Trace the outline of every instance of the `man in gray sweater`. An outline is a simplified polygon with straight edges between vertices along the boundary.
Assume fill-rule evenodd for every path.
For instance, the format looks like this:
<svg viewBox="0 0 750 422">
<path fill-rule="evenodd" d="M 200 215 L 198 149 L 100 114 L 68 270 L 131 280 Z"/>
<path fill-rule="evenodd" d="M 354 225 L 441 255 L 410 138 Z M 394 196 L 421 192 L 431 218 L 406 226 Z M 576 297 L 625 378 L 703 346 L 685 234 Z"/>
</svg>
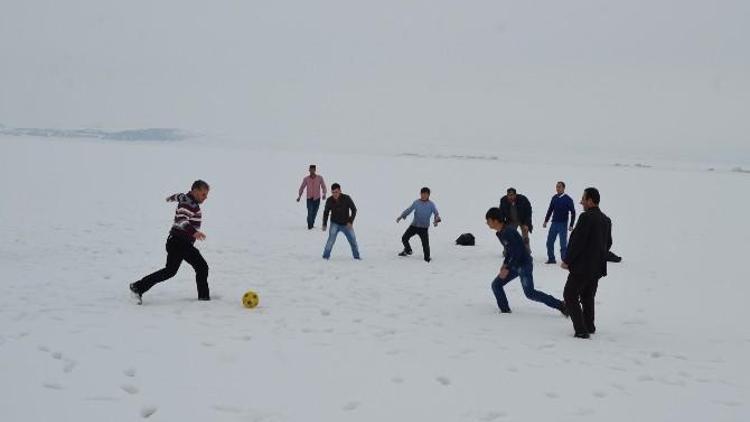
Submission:
<svg viewBox="0 0 750 422">
<path fill-rule="evenodd" d="M 407 218 L 414 211 L 414 218 L 411 224 L 402 237 L 402 242 L 404 246 L 404 250 L 398 255 L 403 257 L 411 255 L 412 251 L 409 241 L 414 235 L 418 235 L 422 243 L 425 262 L 431 262 L 428 231 L 430 223 L 430 217 L 434 214 L 434 226 L 436 227 L 441 221 L 438 210 L 433 202 L 429 198 L 431 193 L 429 188 L 423 187 L 420 192 L 420 199 L 414 201 L 411 206 L 404 211 L 396 220 L 397 223 Z"/>
</svg>

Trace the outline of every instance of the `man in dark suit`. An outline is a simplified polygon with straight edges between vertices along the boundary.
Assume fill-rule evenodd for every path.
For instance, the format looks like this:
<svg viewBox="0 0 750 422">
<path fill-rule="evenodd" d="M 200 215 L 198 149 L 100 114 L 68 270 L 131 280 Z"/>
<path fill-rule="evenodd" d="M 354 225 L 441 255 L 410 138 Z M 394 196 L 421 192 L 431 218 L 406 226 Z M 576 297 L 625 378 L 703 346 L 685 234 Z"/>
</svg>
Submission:
<svg viewBox="0 0 750 422">
<path fill-rule="evenodd" d="M 500 210 L 504 219 L 508 222 L 509 226 L 515 229 L 520 228 L 525 247 L 530 253 L 529 234 L 533 230 L 532 219 L 532 208 L 529 200 L 523 194 L 517 194 L 515 187 L 507 188 L 506 195 L 501 198 L 500 205 Z"/>
<path fill-rule="evenodd" d="M 594 303 L 599 279 L 607 275 L 607 259 L 609 250 L 612 244 L 611 229 L 611 220 L 599 209 L 600 195 L 596 188 L 591 187 L 584 190 L 581 203 L 584 209 L 571 235 L 566 256 L 563 260 L 562 267 L 569 270 L 569 275 L 563 293 L 565 303 L 575 330 L 575 337 L 587 338 L 596 331 L 594 323 Z"/>
</svg>

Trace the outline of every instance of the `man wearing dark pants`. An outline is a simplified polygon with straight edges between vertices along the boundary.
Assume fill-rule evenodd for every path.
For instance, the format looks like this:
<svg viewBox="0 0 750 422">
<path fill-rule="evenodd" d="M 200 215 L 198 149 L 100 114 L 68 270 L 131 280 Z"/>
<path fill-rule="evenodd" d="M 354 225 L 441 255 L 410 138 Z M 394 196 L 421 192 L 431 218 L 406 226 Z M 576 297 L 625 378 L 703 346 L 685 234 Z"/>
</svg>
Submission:
<svg viewBox="0 0 750 422">
<path fill-rule="evenodd" d="M 563 302 L 549 295 L 534 288 L 533 277 L 533 264 L 532 259 L 521 237 L 515 228 L 506 223 L 503 213 L 499 208 L 490 208 L 486 214 L 486 222 L 491 229 L 496 230 L 496 234 L 505 250 L 505 257 L 499 274 L 492 283 L 492 289 L 501 313 L 507 313 L 511 312 L 503 287 L 518 276 L 520 278 L 524 293 L 528 299 L 545 304 L 567 316 L 566 308 Z"/>
<path fill-rule="evenodd" d="M 567 252 L 567 235 L 568 231 L 573 229 L 576 215 L 575 208 L 572 198 L 565 193 L 565 182 L 559 181 L 556 185 L 556 194 L 552 198 L 542 227 L 546 228 L 551 216 L 552 218 L 552 223 L 548 233 L 547 246 L 548 259 L 546 264 L 555 264 L 554 245 L 556 239 L 559 235 L 560 241 L 560 248 L 561 260 L 564 260 Z M 570 222 L 568 226 L 568 217 L 570 213 Z"/>
<path fill-rule="evenodd" d="M 569 270 L 569 274 L 564 290 L 564 299 L 575 330 L 575 337 L 582 338 L 587 338 L 596 331 L 594 320 L 595 316 L 595 298 L 599 279 L 607 275 L 607 260 L 608 252 L 612 244 L 611 229 L 611 220 L 599 209 L 600 195 L 598 189 L 590 187 L 585 190 L 581 201 L 584 211 L 579 218 L 578 223 L 572 233 L 566 257 L 563 260 L 562 267 Z"/>
<path fill-rule="evenodd" d="M 312 230 L 318 212 L 321 200 L 321 189 L 322 191 L 322 199 L 326 200 L 327 189 L 323 177 L 316 174 L 316 165 L 309 165 L 309 176 L 304 177 L 298 192 L 297 202 L 299 202 L 304 191 L 306 190 L 307 194 L 307 222 L 308 230 Z"/>
<path fill-rule="evenodd" d="M 530 242 L 529 233 L 533 231 L 532 218 L 532 207 L 527 197 L 521 194 L 517 194 L 515 187 L 507 188 L 506 195 L 501 198 L 500 205 L 500 209 L 504 218 L 508 225 L 516 229 L 520 228 L 525 247 L 530 252 Z"/>
<path fill-rule="evenodd" d="M 200 206 L 207 198 L 209 190 L 208 184 L 201 180 L 197 180 L 193 184 L 189 193 L 185 194 L 181 193 L 169 196 L 165 201 L 178 203 L 175 213 L 175 218 L 166 243 L 167 259 L 165 268 L 155 272 L 134 283 L 130 284 L 130 289 L 140 305 L 142 301 L 142 295 L 158 283 L 171 278 L 175 276 L 183 260 L 187 262 L 194 268 L 196 275 L 196 283 L 199 300 L 210 300 L 209 288 L 207 280 L 208 274 L 208 265 L 194 244 L 195 240 L 203 240 L 207 237 L 200 230 L 202 219 Z"/>
<path fill-rule="evenodd" d="M 434 225 L 436 228 L 441 220 L 438 210 L 435 205 L 429 198 L 431 193 L 429 188 L 423 187 L 420 192 L 420 198 L 416 200 L 396 220 L 397 224 L 402 220 L 406 219 L 411 212 L 414 212 L 414 219 L 411 225 L 407 229 L 402 238 L 404 249 L 398 256 L 408 256 L 412 254 L 412 250 L 409 241 L 415 234 L 419 236 L 423 247 L 424 259 L 427 263 L 431 261 L 428 230 L 430 223 L 430 217 L 434 214 Z"/>
</svg>

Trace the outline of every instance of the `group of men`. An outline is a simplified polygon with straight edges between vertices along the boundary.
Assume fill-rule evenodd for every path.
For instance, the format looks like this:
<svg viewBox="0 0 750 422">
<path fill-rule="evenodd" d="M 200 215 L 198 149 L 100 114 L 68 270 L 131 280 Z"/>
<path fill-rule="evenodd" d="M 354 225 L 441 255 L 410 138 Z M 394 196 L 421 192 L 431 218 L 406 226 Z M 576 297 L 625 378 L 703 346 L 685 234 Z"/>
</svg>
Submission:
<svg viewBox="0 0 750 422">
<path fill-rule="evenodd" d="M 327 189 L 323 176 L 317 174 L 317 165 L 309 165 L 309 175 L 304 177 L 298 191 L 297 202 L 301 200 L 303 193 L 306 193 L 307 203 L 307 224 L 308 230 L 313 230 L 321 200 L 325 200 L 322 228 L 325 232 L 328 228 L 329 214 L 331 224 L 328 237 L 323 252 L 323 259 L 329 259 L 338 234 L 343 233 L 349 243 L 355 260 L 361 259 L 355 234 L 353 229 L 353 225 L 357 209 L 351 197 L 341 192 L 341 186 L 337 183 L 331 184 L 331 197 L 326 199 Z M 428 230 L 430 225 L 430 218 L 434 216 L 433 225 L 437 226 L 441 220 L 436 206 L 430 199 L 430 191 L 429 187 L 423 187 L 420 192 L 420 198 L 414 201 L 397 219 L 397 223 L 405 219 L 413 212 L 414 219 L 401 238 L 404 248 L 398 255 L 404 257 L 412 255 L 410 240 L 414 235 L 419 236 L 422 243 L 424 261 L 431 262 Z"/>
<path fill-rule="evenodd" d="M 514 189 L 509 189 L 505 209 L 502 202 L 500 208 L 490 208 L 486 214 L 487 225 L 495 231 L 504 249 L 504 259 L 498 275 L 492 283 L 492 289 L 501 313 L 511 312 L 503 286 L 518 277 L 527 298 L 544 304 L 571 318 L 577 338 L 587 338 L 596 331 L 594 320 L 595 296 L 600 278 L 607 275 L 607 259 L 612 243 L 610 219 L 599 209 L 600 191 L 592 187 L 585 189 L 580 203 L 584 210 L 574 228 L 572 221 L 575 217 L 574 206 L 564 196 L 564 182 L 557 182 L 558 195 L 552 199 L 544 226 L 558 209 L 572 214 L 571 224 L 568 229 L 567 221 L 558 216 L 558 224 L 562 225 L 561 248 L 561 267 L 569 271 L 563 294 L 563 301 L 534 288 L 533 275 L 533 263 L 530 252 L 528 234 L 532 229 L 530 219 L 525 221 L 525 210 L 531 208 L 526 199 L 519 201 Z M 551 229 L 547 244 L 549 257 L 548 263 L 555 263 L 553 248 L 555 237 L 561 233 L 559 229 L 553 233 Z M 567 230 L 572 230 L 570 244 L 566 242 Z M 518 234 L 519 220 L 523 234 Z M 514 204 L 521 204 L 513 211 Z"/>
<path fill-rule="evenodd" d="M 487 225 L 494 230 L 504 249 L 504 259 L 499 272 L 491 286 L 501 313 L 511 312 L 503 286 L 516 278 L 520 278 L 524 293 L 531 300 L 543 303 L 571 318 L 575 331 L 575 337 L 586 338 L 596 330 L 594 323 L 594 301 L 599 279 L 607 274 L 607 261 L 612 243 L 611 220 L 599 210 L 600 194 L 596 188 L 586 188 L 580 203 L 585 210 L 574 226 L 576 215 L 572 199 L 565 192 L 565 182 L 558 182 L 544 222 L 544 227 L 552 220 L 547 242 L 548 264 L 556 263 L 553 249 L 556 238 L 560 238 L 561 267 L 569 271 L 562 300 L 535 289 L 533 281 L 533 264 L 529 242 L 529 234 L 533 229 L 531 218 L 532 206 L 526 197 L 509 188 L 497 207 L 490 208 L 486 214 Z M 205 240 L 205 235 L 200 230 L 202 217 L 200 206 L 208 197 L 209 185 L 201 180 L 196 180 L 187 194 L 179 193 L 167 197 L 167 202 L 177 202 L 174 220 L 166 243 L 167 261 L 164 268 L 130 284 L 130 289 L 140 305 L 144 293 L 158 283 L 174 277 L 184 259 L 195 269 L 198 300 L 210 300 L 208 281 L 208 265 L 194 244 L 196 240 Z M 297 200 L 306 192 L 307 206 L 307 229 L 313 230 L 321 200 L 325 200 L 322 229 L 330 231 L 323 252 L 323 259 L 329 259 L 338 234 L 343 233 L 348 241 L 355 261 L 361 259 L 353 225 L 358 210 L 351 197 L 343 193 L 338 183 L 331 184 L 331 196 L 326 199 L 327 187 L 315 165 L 310 165 L 309 172 L 300 185 Z M 410 240 L 414 235 L 419 236 L 422 243 L 424 260 L 431 262 L 428 230 L 431 222 L 435 227 L 442 221 L 436 206 L 430 199 L 430 189 L 425 187 L 420 190 L 420 197 L 398 216 L 397 223 L 414 213 L 414 219 L 401 238 L 404 248 L 398 255 L 404 257 L 412 255 Z M 572 231 L 569 245 L 566 238 L 568 230 Z"/>
</svg>

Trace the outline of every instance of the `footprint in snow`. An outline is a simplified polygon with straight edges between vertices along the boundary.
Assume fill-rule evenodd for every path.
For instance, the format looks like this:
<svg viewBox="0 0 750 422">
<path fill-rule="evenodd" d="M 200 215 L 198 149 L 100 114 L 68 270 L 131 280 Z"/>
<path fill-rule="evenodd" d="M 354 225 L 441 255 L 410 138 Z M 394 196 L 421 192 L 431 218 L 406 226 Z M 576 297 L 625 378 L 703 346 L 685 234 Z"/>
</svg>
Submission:
<svg viewBox="0 0 750 422">
<path fill-rule="evenodd" d="M 53 390 L 63 390 L 64 387 L 61 384 L 57 383 L 44 383 L 43 386 L 45 388 Z"/>
<path fill-rule="evenodd" d="M 238 407 L 226 405 L 213 405 L 212 408 L 217 411 L 220 412 L 237 414 L 242 413 L 242 409 Z"/>
<path fill-rule="evenodd" d="M 488 422 L 494 421 L 498 419 L 507 417 L 507 413 L 503 412 L 496 411 L 492 411 L 487 413 L 479 418 L 481 421 Z"/>
<path fill-rule="evenodd" d="M 559 398 L 559 394 L 555 392 L 549 392 L 545 393 L 545 396 L 549 398 L 554 399 Z"/>
<path fill-rule="evenodd" d="M 138 388 L 130 384 L 124 384 L 120 386 L 122 390 L 131 395 L 135 395 L 139 392 Z"/>
<path fill-rule="evenodd" d="M 135 368 L 128 368 L 124 370 L 123 369 L 123 374 L 128 377 L 132 377 L 131 378 L 136 376 L 136 372 L 137 372 Z"/>
<path fill-rule="evenodd" d="M 401 384 L 405 381 L 404 378 L 400 377 L 392 377 L 391 380 L 391 382 L 397 384 Z"/>
<path fill-rule="evenodd" d="M 156 406 L 144 406 L 141 410 L 139 415 L 143 418 L 148 418 L 154 414 L 158 410 Z"/>
<path fill-rule="evenodd" d="M 63 371 L 66 373 L 71 373 L 76 366 L 77 366 L 77 362 L 73 360 L 67 359 L 66 358 L 65 364 L 63 368 Z"/>
<path fill-rule="evenodd" d="M 355 401 L 353 401 L 344 405 L 342 409 L 346 411 L 352 411 L 357 409 L 360 405 L 360 403 Z"/>
<path fill-rule="evenodd" d="M 451 381 L 449 378 L 442 376 L 436 378 L 436 381 L 440 383 L 440 384 L 444 386 L 448 386 L 451 385 Z"/>
<path fill-rule="evenodd" d="M 605 398 L 607 395 L 607 393 L 601 390 L 597 390 L 592 393 L 593 396 L 599 398 Z"/>
</svg>

